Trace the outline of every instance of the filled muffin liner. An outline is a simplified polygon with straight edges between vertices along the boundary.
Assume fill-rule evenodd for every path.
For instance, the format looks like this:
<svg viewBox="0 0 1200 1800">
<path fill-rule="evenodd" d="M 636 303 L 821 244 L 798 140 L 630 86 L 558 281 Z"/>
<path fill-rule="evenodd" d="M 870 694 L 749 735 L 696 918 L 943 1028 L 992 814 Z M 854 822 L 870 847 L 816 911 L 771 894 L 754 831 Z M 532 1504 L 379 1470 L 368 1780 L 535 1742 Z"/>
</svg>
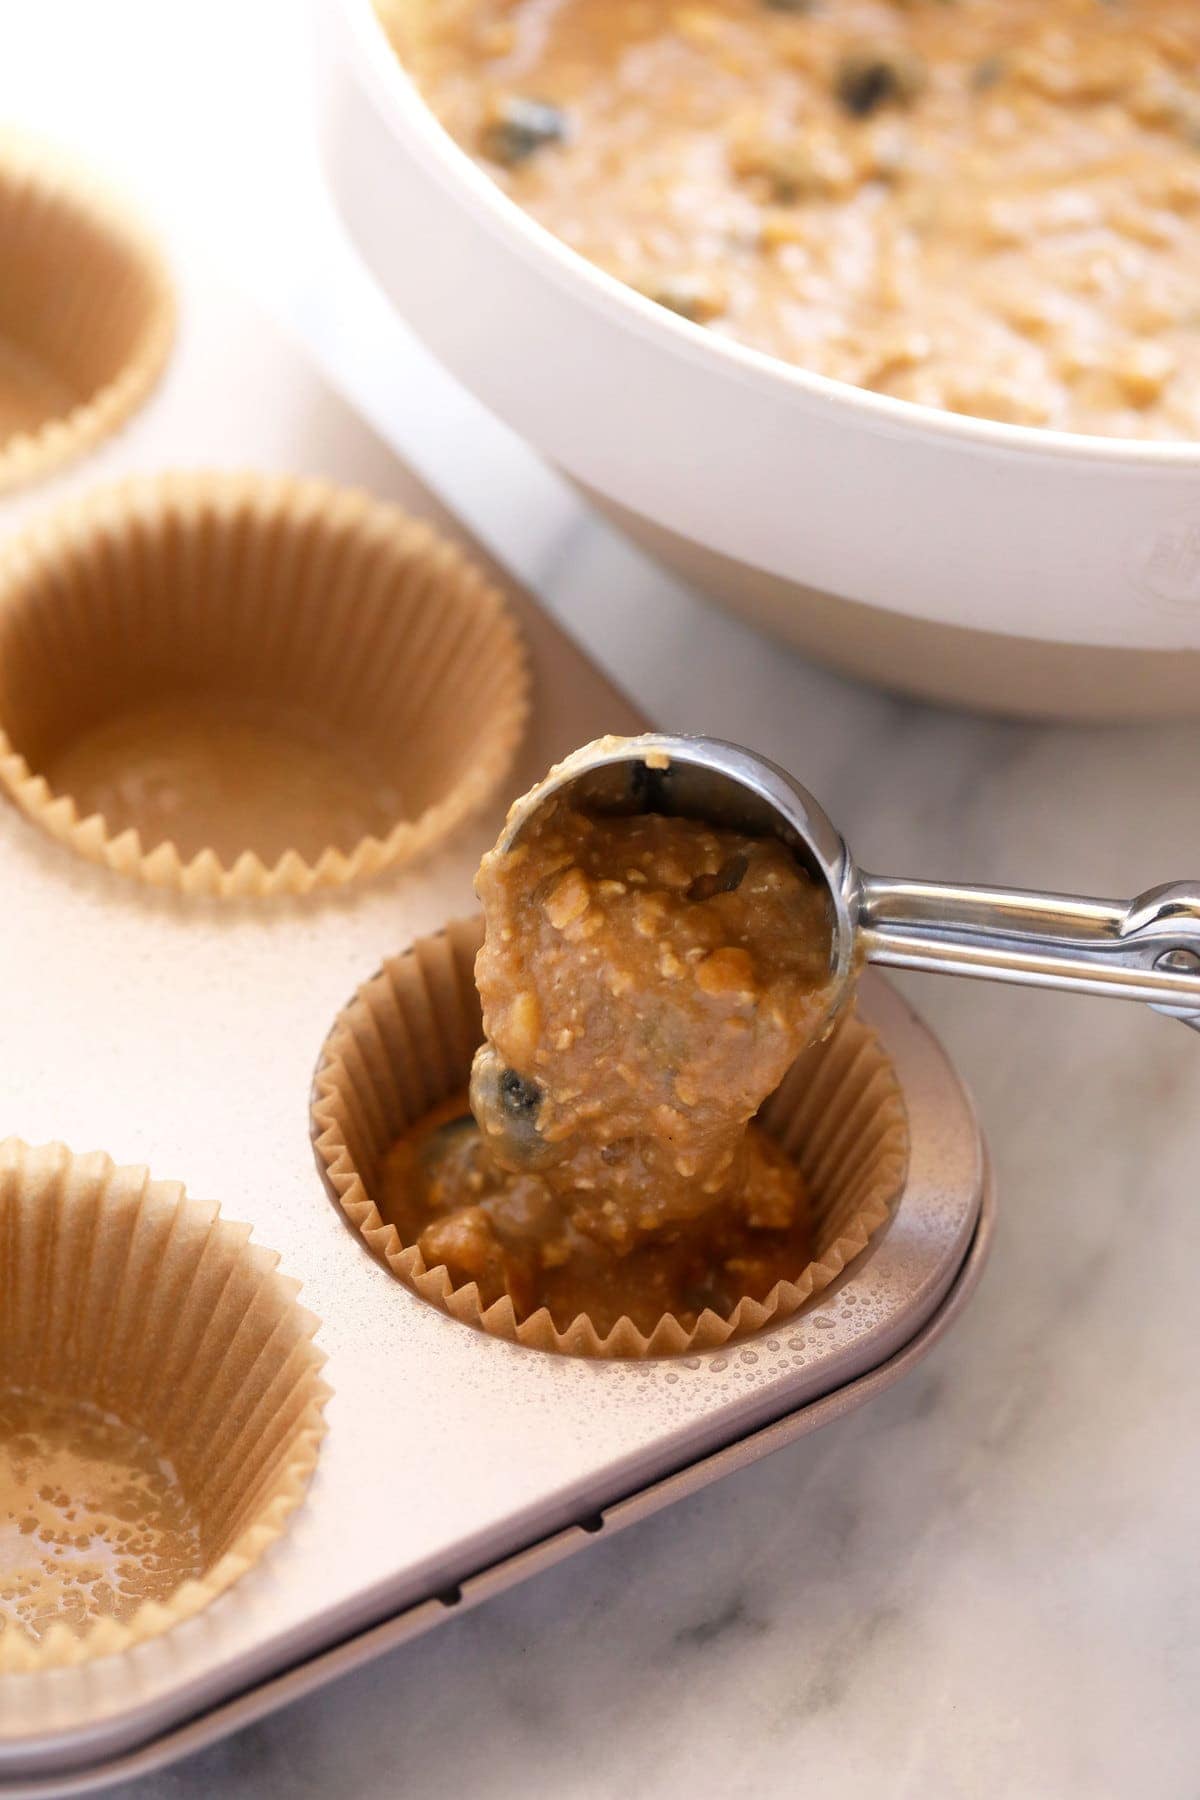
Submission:
<svg viewBox="0 0 1200 1800">
<path fill-rule="evenodd" d="M 123 206 L 56 151 L 16 134 L 0 133 L 0 254 L 4 291 L 0 301 L 0 339 L 30 355 L 73 402 L 40 421 L 0 439 L 0 494 L 32 481 L 93 446 L 116 429 L 146 397 L 166 363 L 175 330 L 175 302 L 167 268 L 155 242 Z"/>
<path fill-rule="evenodd" d="M 201 1574 L 186 1580 L 165 1600 L 144 1600 L 127 1620 L 101 1616 L 81 1632 L 57 1620 L 36 1640 L 12 1622 L 0 1631 L 0 1674 L 49 1669 L 120 1653 L 196 1614 L 251 1569 L 281 1534 L 305 1495 L 325 1429 L 322 1412 L 329 1391 L 319 1374 L 325 1357 L 311 1341 L 318 1322 L 295 1298 L 299 1285 L 277 1273 L 277 1254 L 249 1241 L 251 1228 L 221 1218 L 215 1204 L 188 1199 L 177 1183 L 151 1180 L 144 1168 L 119 1168 L 104 1154 L 74 1155 L 59 1143 L 35 1148 L 11 1138 L 0 1145 L 0 1385 L 94 1408 L 144 1435 L 172 1465 L 200 1528 Z"/>
<path fill-rule="evenodd" d="M 30 818 L 84 857 L 156 887 L 215 897 L 301 894 L 366 877 L 429 852 L 490 799 L 512 763 L 528 720 L 530 679 L 522 639 L 500 592 L 455 546 L 393 506 L 319 480 L 241 473 L 170 473 L 131 479 L 45 517 L 0 554 L 0 781 Z M 381 769 L 417 781 L 422 803 L 378 833 L 344 844 L 287 848 L 280 853 L 176 844 L 132 825 L 122 829 L 52 786 L 38 759 L 129 706 L 171 701 L 199 690 L 289 703 L 350 747 L 377 738 Z"/>
<path fill-rule="evenodd" d="M 560 1331 L 545 1308 L 520 1321 L 508 1296 L 484 1308 L 474 1282 L 455 1288 L 444 1265 L 428 1268 L 417 1246 L 403 1243 L 395 1226 L 382 1216 L 376 1198 L 384 1158 L 399 1137 L 440 1102 L 466 1087 L 473 1053 L 482 1039 L 481 1008 L 473 977 L 474 960 L 483 939 L 482 919 L 456 921 L 438 934 L 420 939 L 363 985 L 336 1021 L 324 1048 L 314 1083 L 312 1113 L 315 1151 L 330 1190 L 370 1249 L 413 1291 L 454 1318 L 530 1348 L 589 1357 L 645 1358 L 707 1350 L 784 1320 L 832 1283 L 886 1224 L 903 1188 L 908 1164 L 908 1121 L 897 1077 L 877 1034 L 852 1011 L 843 1016 L 827 1040 L 803 1053 L 759 1115 L 805 1176 L 811 1202 L 816 1254 L 794 1281 L 780 1281 L 762 1302 L 745 1296 L 726 1317 L 707 1309 L 692 1328 L 667 1313 L 648 1336 L 625 1317 L 603 1336 L 585 1314 Z"/>
</svg>

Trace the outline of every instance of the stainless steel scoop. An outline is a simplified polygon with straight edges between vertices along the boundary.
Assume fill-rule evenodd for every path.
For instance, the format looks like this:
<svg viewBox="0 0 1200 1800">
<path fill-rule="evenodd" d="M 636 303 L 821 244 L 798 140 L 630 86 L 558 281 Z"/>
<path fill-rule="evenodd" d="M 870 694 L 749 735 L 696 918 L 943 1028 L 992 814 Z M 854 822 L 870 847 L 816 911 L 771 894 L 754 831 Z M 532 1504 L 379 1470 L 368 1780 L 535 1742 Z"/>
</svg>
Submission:
<svg viewBox="0 0 1200 1800">
<path fill-rule="evenodd" d="M 1156 887 L 1129 902 L 874 876 L 858 868 L 843 838 L 814 798 L 782 769 L 745 748 L 712 739 L 651 734 L 629 739 L 605 738 L 578 750 L 511 809 L 498 847 L 511 847 L 548 802 L 569 792 L 572 802 L 591 810 L 623 812 L 652 811 L 698 818 L 755 835 L 774 835 L 788 844 L 804 867 L 828 889 L 833 920 L 831 1014 L 843 1003 L 862 958 L 887 966 L 961 975 L 1139 1001 L 1200 1030 L 1200 879 Z"/>
</svg>

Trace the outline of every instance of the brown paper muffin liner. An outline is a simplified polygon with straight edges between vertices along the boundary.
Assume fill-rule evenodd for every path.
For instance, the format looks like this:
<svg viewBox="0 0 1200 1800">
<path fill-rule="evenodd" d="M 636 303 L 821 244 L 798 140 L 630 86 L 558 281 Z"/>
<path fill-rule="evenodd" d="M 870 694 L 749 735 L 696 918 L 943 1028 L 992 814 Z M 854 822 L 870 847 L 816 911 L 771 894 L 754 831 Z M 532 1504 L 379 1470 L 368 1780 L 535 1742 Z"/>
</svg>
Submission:
<svg viewBox="0 0 1200 1800">
<path fill-rule="evenodd" d="M 727 1317 L 706 1310 L 692 1329 L 666 1314 L 648 1337 L 625 1317 L 603 1338 L 585 1315 L 560 1332 L 545 1308 L 519 1321 L 507 1296 L 483 1310 L 475 1283 L 453 1288 L 444 1265 L 428 1269 L 417 1246 L 405 1245 L 375 1203 L 382 1162 L 397 1139 L 441 1101 L 466 1087 L 473 1053 L 482 1039 L 481 1009 L 472 971 L 484 929 L 479 918 L 454 923 L 391 960 L 359 990 L 332 1028 L 315 1079 L 312 1110 L 315 1150 L 328 1185 L 368 1245 L 416 1294 L 460 1320 L 528 1347 L 583 1356 L 641 1358 L 708 1350 L 788 1317 L 835 1280 L 887 1221 L 904 1185 L 908 1161 L 908 1121 L 897 1077 L 876 1033 L 850 1011 L 827 1040 L 804 1053 L 762 1111 L 762 1122 L 790 1153 L 804 1174 L 812 1200 L 816 1255 L 794 1282 L 780 1282 L 762 1302 L 745 1297 Z"/>
<path fill-rule="evenodd" d="M 175 308 L 171 285 L 159 250 L 142 228 L 88 176 L 47 148 L 7 133 L 0 135 L 0 465 L 0 493 L 41 476 L 109 435 L 141 403 L 163 369 L 174 334 Z"/>
<path fill-rule="evenodd" d="M 528 672 L 521 639 L 501 595 L 455 547 L 394 507 L 316 480 L 215 473 L 138 477 L 57 512 L 0 553 L 0 780 L 31 819 L 89 859 L 154 885 L 200 896 L 296 894 L 370 875 L 427 852 L 488 801 L 511 765 L 528 717 Z"/>
<path fill-rule="evenodd" d="M 82 1662 L 122 1651 L 197 1613 L 251 1568 L 278 1537 L 302 1500 L 316 1461 L 328 1389 L 318 1375 L 324 1359 L 311 1340 L 318 1321 L 296 1302 L 297 1284 L 276 1273 L 277 1255 L 249 1242 L 250 1228 L 221 1219 L 216 1205 L 188 1200 L 179 1184 L 151 1180 L 142 1168 L 118 1168 L 103 1154 L 75 1156 L 59 1144 L 33 1149 L 12 1138 L 0 1144 L 0 1517 L 6 1537 L 0 1580 L 0 1675 Z M 119 1466 L 97 1473 L 97 1443 Z M 161 1459 L 174 1471 L 169 1490 Z M 141 1446 L 131 1467 L 125 1450 Z"/>
</svg>

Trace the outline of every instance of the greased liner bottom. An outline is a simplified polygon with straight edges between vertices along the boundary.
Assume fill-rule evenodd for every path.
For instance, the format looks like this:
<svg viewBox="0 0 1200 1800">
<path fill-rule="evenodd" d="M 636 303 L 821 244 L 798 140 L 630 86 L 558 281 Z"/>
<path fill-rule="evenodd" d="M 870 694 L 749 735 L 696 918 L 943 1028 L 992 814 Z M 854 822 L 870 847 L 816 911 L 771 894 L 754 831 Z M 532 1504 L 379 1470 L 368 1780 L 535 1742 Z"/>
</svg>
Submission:
<svg viewBox="0 0 1200 1800">
<path fill-rule="evenodd" d="M 215 1204 L 187 1199 L 179 1184 L 151 1180 L 143 1168 L 118 1168 L 102 1153 L 75 1156 L 59 1144 L 34 1149 L 10 1138 L 0 1144 L 0 1389 L 30 1389 L 111 1414 L 149 1439 L 171 1463 L 199 1525 L 202 1571 L 163 1601 L 145 1600 L 127 1621 L 102 1616 L 81 1633 L 55 1621 L 37 1641 L 13 1624 L 0 1632 L 0 1675 L 75 1664 L 128 1649 L 198 1612 L 248 1571 L 279 1536 L 302 1499 L 316 1462 L 328 1389 L 318 1374 L 325 1358 L 311 1341 L 318 1321 L 295 1300 L 298 1285 L 276 1273 L 276 1253 L 249 1242 L 250 1228 L 220 1218 Z"/>
<path fill-rule="evenodd" d="M 692 1329 L 666 1314 L 648 1337 L 625 1317 L 603 1338 L 585 1315 L 560 1332 L 545 1309 L 519 1321 L 507 1296 L 483 1309 L 475 1283 L 453 1288 L 444 1265 L 428 1269 L 417 1246 L 402 1244 L 395 1226 L 382 1217 L 375 1198 L 383 1159 L 398 1137 L 442 1100 L 466 1087 L 473 1052 L 482 1038 L 481 1009 L 473 978 L 474 959 L 482 941 L 481 919 L 454 923 L 391 960 L 362 987 L 334 1024 L 315 1078 L 312 1113 L 316 1154 L 333 1193 L 370 1248 L 419 1296 L 458 1319 L 530 1348 L 591 1357 L 645 1358 L 712 1348 L 786 1318 L 831 1283 L 885 1224 L 902 1190 L 908 1163 L 908 1121 L 897 1077 L 877 1035 L 853 1013 L 844 1016 L 828 1040 L 803 1054 L 763 1110 L 763 1122 L 792 1155 L 806 1178 L 812 1200 L 816 1255 L 794 1282 L 780 1282 L 762 1302 L 745 1297 L 726 1318 L 706 1310 Z"/>
<path fill-rule="evenodd" d="M 82 170 L 75 169 L 57 152 L 14 133 L 0 133 L 0 265 L 3 269 L 0 324 L 0 493 L 39 477 L 112 433 L 142 401 L 163 369 L 174 335 L 175 305 L 169 277 L 157 247 L 142 228 Z M 26 398 L 19 405 L 14 382 Z"/>
<path fill-rule="evenodd" d="M 317 480 L 237 473 L 181 473 L 134 478 L 53 514 L 0 553 L 0 782 L 34 821 L 88 859 L 161 888 L 221 897 L 300 893 L 365 877 L 426 853 L 489 800 L 511 765 L 527 722 L 529 681 L 524 647 L 502 596 L 457 548 L 395 507 Z M 310 791 L 301 780 L 276 785 L 259 807 L 260 832 L 294 829 L 302 841 L 255 847 L 231 828 L 229 841 L 210 842 L 204 831 L 221 823 L 219 789 L 206 821 L 189 820 L 183 793 L 173 838 L 137 798 L 113 821 L 76 797 L 54 776 L 55 760 L 148 706 L 182 720 L 197 700 L 206 705 L 281 710 L 321 732 L 327 748 L 378 783 L 362 782 L 376 830 L 364 830 L 356 802 L 340 843 L 327 841 L 328 819 L 296 809 Z M 238 788 L 254 792 L 252 769 Z"/>
</svg>

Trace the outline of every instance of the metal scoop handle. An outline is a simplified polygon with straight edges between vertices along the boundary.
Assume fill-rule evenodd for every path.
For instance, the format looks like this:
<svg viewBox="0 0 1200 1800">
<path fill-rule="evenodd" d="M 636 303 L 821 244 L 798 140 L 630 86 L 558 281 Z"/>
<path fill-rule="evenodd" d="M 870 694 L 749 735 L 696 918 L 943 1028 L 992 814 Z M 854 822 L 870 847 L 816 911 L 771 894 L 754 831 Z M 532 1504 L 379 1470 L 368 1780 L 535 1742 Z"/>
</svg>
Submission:
<svg viewBox="0 0 1200 1800">
<path fill-rule="evenodd" d="M 841 834 L 813 796 L 780 767 L 740 746 L 709 738 L 646 734 L 632 739 L 604 738 L 572 754 L 511 808 L 498 847 L 508 850 L 552 798 L 570 791 L 577 802 L 604 810 L 658 811 L 703 819 L 715 825 L 779 837 L 829 893 L 833 914 L 833 1011 L 846 998 L 863 955 L 875 963 L 1139 1001 L 1200 1030 L 1200 880 L 1158 887 L 1129 902 L 881 877 L 861 872 Z"/>
<path fill-rule="evenodd" d="M 870 961 L 894 967 L 960 975 L 1139 1001 L 1200 1030 L 1200 883 L 1184 882 L 1156 888 L 1127 903 L 1009 889 L 997 889 L 872 876 L 860 871 L 857 918 L 860 946 Z"/>
</svg>

